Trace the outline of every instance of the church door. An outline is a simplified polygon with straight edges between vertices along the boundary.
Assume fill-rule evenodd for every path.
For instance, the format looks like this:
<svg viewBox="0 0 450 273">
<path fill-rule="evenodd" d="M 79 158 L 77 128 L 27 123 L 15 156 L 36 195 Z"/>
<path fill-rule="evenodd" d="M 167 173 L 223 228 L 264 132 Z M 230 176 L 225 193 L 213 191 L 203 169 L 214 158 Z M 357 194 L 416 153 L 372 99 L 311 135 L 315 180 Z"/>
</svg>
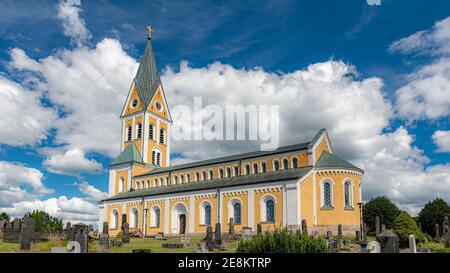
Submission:
<svg viewBox="0 0 450 273">
<path fill-rule="evenodd" d="M 185 234 L 186 222 L 186 218 L 185 214 L 180 214 L 179 219 L 180 224 L 180 228 L 179 233 L 181 234 Z"/>
</svg>

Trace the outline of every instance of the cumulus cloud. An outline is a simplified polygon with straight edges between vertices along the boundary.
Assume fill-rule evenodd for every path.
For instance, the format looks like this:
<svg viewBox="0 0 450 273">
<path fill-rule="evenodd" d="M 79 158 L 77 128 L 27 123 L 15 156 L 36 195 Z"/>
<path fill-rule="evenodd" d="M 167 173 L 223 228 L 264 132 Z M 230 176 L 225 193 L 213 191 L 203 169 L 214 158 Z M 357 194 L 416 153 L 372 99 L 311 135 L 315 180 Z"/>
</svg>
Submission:
<svg viewBox="0 0 450 273">
<path fill-rule="evenodd" d="M 34 145 L 38 144 L 43 140 L 47 139 L 48 135 L 48 131 L 57 117 L 56 113 L 52 109 L 44 107 L 41 102 L 41 93 L 27 90 L 20 85 L 0 75 L 0 117 L 0 143 L 12 146 Z"/>
<path fill-rule="evenodd" d="M 450 55 L 450 16 L 440 21 L 437 21 L 431 29 L 420 31 L 409 36 L 401 39 L 392 43 L 389 48 L 389 51 L 394 52 L 400 52 L 406 54 L 424 54 L 437 56 L 440 55 Z"/>
<path fill-rule="evenodd" d="M 433 141 L 438 148 L 437 151 L 440 152 L 446 153 L 450 152 L 450 131 L 443 131 L 439 130 L 435 132 L 432 137 Z"/>
<path fill-rule="evenodd" d="M 99 201 L 107 198 L 108 197 L 108 193 L 102 191 L 85 181 L 83 181 L 77 185 L 80 192 L 84 194 L 85 195 L 87 199 L 94 201 Z"/>
<path fill-rule="evenodd" d="M 65 196 L 61 196 L 57 198 L 50 198 L 46 200 L 36 200 L 17 202 L 8 207 L 1 208 L 1 210 L 7 213 L 13 217 L 21 217 L 28 212 L 35 210 L 39 210 L 44 211 L 57 218 L 62 218 L 64 222 L 78 223 L 80 222 L 88 224 L 97 224 L 98 216 L 98 207 L 94 204 L 80 198 L 74 197 L 69 199 Z"/>
<path fill-rule="evenodd" d="M 79 47 L 85 44 L 85 42 L 92 38 L 92 36 L 90 32 L 87 28 L 84 20 L 80 17 L 81 7 L 81 0 L 60 0 L 58 7 L 58 18 L 62 23 L 64 33 L 67 37 L 71 38 L 71 42 L 76 46 Z"/>
<path fill-rule="evenodd" d="M 118 154 L 120 147 L 120 122 L 119 115 L 138 66 L 137 62 L 124 51 L 119 41 L 112 39 L 104 39 L 97 44 L 95 48 L 82 47 L 71 50 L 60 50 L 55 54 L 37 61 L 29 58 L 23 50 L 16 48 L 11 50 L 11 57 L 10 68 L 24 72 L 30 71 L 40 75 L 40 80 L 36 79 L 41 90 L 46 93 L 47 97 L 56 108 L 64 113 L 63 117 L 59 118 L 54 124 L 56 130 L 55 143 L 64 146 L 65 150 L 78 149 L 84 152 L 96 152 L 113 157 Z"/>
<path fill-rule="evenodd" d="M 92 159 L 88 160 L 85 156 L 84 152 L 78 149 L 71 149 L 62 154 L 56 154 L 52 155 L 43 162 L 43 166 L 46 167 L 49 172 L 60 174 L 74 175 L 75 176 L 79 175 L 82 173 L 98 173 L 102 171 L 102 165 L 98 162 Z"/>
</svg>

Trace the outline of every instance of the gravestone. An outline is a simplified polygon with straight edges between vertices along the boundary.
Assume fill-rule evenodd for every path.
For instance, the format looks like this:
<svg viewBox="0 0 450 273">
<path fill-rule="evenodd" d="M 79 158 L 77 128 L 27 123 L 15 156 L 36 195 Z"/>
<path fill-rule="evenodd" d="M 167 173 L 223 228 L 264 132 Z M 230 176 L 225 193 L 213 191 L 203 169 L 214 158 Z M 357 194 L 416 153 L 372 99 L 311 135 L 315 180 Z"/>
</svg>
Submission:
<svg viewBox="0 0 450 273">
<path fill-rule="evenodd" d="M 446 249 L 450 247 L 450 228 L 448 215 L 444 217 L 443 226 L 443 236 L 445 240 L 444 244 Z"/>
<path fill-rule="evenodd" d="M 313 236 L 315 239 L 319 239 L 319 233 L 316 229 L 314 232 L 313 230 Z"/>
<path fill-rule="evenodd" d="M 387 230 L 385 225 L 383 223 L 381 230 L 381 232 L 383 232 Z"/>
<path fill-rule="evenodd" d="M 302 229 L 302 231 L 303 235 L 307 235 L 308 233 L 307 227 L 307 223 L 305 219 L 302 219 L 301 223 Z"/>
<path fill-rule="evenodd" d="M 127 222 L 127 215 L 126 214 L 122 214 L 122 224 Z"/>
<path fill-rule="evenodd" d="M 375 219 L 375 234 L 377 237 L 380 233 L 380 220 L 379 216 L 376 216 Z"/>
<path fill-rule="evenodd" d="M 69 239 L 73 238 L 72 231 L 71 222 L 67 222 L 66 225 L 65 234 L 66 232 L 66 240 L 71 240 Z"/>
<path fill-rule="evenodd" d="M 88 253 L 88 241 L 89 243 L 88 236 L 88 226 L 83 224 L 77 224 L 73 226 L 74 239 L 72 240 L 76 242 L 80 245 L 80 253 Z"/>
<path fill-rule="evenodd" d="M 125 222 L 122 225 L 122 243 L 130 243 L 130 237 L 129 228 L 129 224 Z"/>
<path fill-rule="evenodd" d="M 257 225 L 257 234 L 258 236 L 262 235 L 262 225 L 263 224 L 259 223 Z"/>
<path fill-rule="evenodd" d="M 35 236 L 35 226 L 36 228 L 35 220 L 31 218 L 29 214 L 25 214 L 23 222 L 21 226 L 20 241 L 20 249 L 28 251 L 31 247 L 31 243 Z"/>
<path fill-rule="evenodd" d="M 234 219 L 232 216 L 229 220 L 229 234 L 235 234 L 234 225 Z"/>
<path fill-rule="evenodd" d="M 19 236 L 20 238 L 20 230 L 21 224 L 19 219 L 17 218 L 12 221 L 14 222 L 7 222 L 5 226 L 4 227 L 3 238 L 4 242 L 15 243 L 19 243 L 20 241 Z"/>
<path fill-rule="evenodd" d="M 208 226 L 207 229 L 205 241 L 206 241 L 206 247 L 208 250 L 209 251 L 213 251 L 214 246 L 213 235 L 213 231 L 211 226 Z"/>
<path fill-rule="evenodd" d="M 333 239 L 332 238 L 332 231 L 327 231 L 326 239 L 327 238 L 329 240 Z"/>
<path fill-rule="evenodd" d="M 368 228 L 366 223 L 363 224 L 362 239 L 361 237 L 362 242 L 367 242 L 367 234 Z"/>
<path fill-rule="evenodd" d="M 249 239 L 253 237 L 253 232 L 251 227 L 242 227 L 240 232 L 241 232 L 242 239 L 247 240 L 245 239 Z"/>
<path fill-rule="evenodd" d="M 435 226 L 435 238 L 434 238 L 437 243 L 440 239 L 440 229 L 439 224 L 436 223 Z"/>
<path fill-rule="evenodd" d="M 413 235 L 409 235 L 409 249 L 410 253 L 417 253 L 416 243 L 415 236 Z"/>
<path fill-rule="evenodd" d="M 108 222 L 105 221 L 103 224 L 103 227 L 102 234 L 100 234 L 100 239 L 99 237 L 100 245 L 102 250 L 106 250 L 109 249 L 110 245 L 109 236 L 109 229 Z"/>
<path fill-rule="evenodd" d="M 328 252 L 331 253 L 336 253 L 340 252 L 338 250 L 338 244 L 336 240 L 330 239 L 332 240 L 328 240 Z"/>
<path fill-rule="evenodd" d="M 399 253 L 399 238 L 393 231 L 389 230 L 384 230 L 386 231 L 381 232 L 377 238 L 377 240 L 380 244 L 381 249 L 381 253 Z"/>
<path fill-rule="evenodd" d="M 221 229 L 221 225 L 220 223 L 216 223 L 215 228 L 215 235 L 214 242 L 215 240 L 215 245 L 218 246 L 222 244 L 222 238 Z"/>
<path fill-rule="evenodd" d="M 182 247 L 187 247 L 189 246 L 191 241 L 190 242 L 190 237 L 185 236 L 181 236 L 180 239 L 180 243 L 184 246 Z"/>
<path fill-rule="evenodd" d="M 368 242 L 366 248 L 366 252 L 364 253 L 380 253 L 381 251 L 381 247 L 379 242 L 375 241 L 372 241 Z"/>
<path fill-rule="evenodd" d="M 338 248 L 340 249 L 342 246 L 343 239 L 342 228 L 342 224 L 338 224 Z"/>
<path fill-rule="evenodd" d="M 355 232 L 355 240 L 356 242 L 360 241 L 361 237 L 360 239 L 360 231 L 358 230 L 356 231 Z"/>
</svg>

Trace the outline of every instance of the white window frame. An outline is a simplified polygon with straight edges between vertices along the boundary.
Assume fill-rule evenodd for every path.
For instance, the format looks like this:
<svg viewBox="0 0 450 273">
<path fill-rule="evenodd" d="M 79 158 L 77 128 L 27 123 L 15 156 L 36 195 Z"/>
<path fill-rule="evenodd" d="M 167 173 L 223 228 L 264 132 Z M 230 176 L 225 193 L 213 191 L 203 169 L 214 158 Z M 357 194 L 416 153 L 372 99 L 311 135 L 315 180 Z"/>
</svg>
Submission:
<svg viewBox="0 0 450 273">
<path fill-rule="evenodd" d="M 234 197 L 228 201 L 228 206 L 227 204 L 228 210 L 228 224 L 231 217 L 234 221 L 234 224 L 236 224 L 235 220 L 234 211 L 234 205 L 237 203 L 239 203 L 241 207 L 241 221 L 239 225 L 242 225 L 243 221 L 243 213 L 242 215 L 243 207 L 243 203 L 241 199 L 236 197 Z"/>
<path fill-rule="evenodd" d="M 112 209 L 110 213 L 110 229 L 118 229 L 119 221 L 119 213 L 117 209 Z"/>
<path fill-rule="evenodd" d="M 199 224 L 202 225 L 206 225 L 206 207 L 208 204 L 211 208 L 211 226 L 213 222 L 213 218 L 212 214 L 213 210 L 213 206 L 211 202 L 209 200 L 205 200 L 201 202 L 199 206 Z"/>
<path fill-rule="evenodd" d="M 335 184 L 334 180 L 328 177 L 327 178 L 323 178 L 319 183 L 320 187 L 320 194 L 321 208 L 332 209 L 335 207 L 334 198 L 334 188 Z M 330 183 L 330 195 L 331 207 L 325 207 L 324 198 L 325 200 L 324 185 L 326 183 Z"/>
<path fill-rule="evenodd" d="M 343 202 L 344 208 L 354 208 L 354 189 L 354 185 L 353 180 L 349 178 L 345 178 L 343 181 L 342 185 L 343 187 Z M 345 201 L 345 187 L 346 183 L 348 183 L 350 184 L 349 191 L 349 199 L 350 203 L 349 206 L 346 206 Z"/>
<path fill-rule="evenodd" d="M 277 200 L 275 196 L 271 194 L 265 194 L 260 200 L 260 221 L 263 222 L 267 222 L 266 215 L 266 204 L 268 200 L 273 200 L 274 202 L 274 221 L 276 221 L 276 216 Z"/>
<path fill-rule="evenodd" d="M 153 205 L 150 210 L 150 227 L 153 228 L 159 228 L 161 225 L 161 209 L 159 205 Z M 159 209 L 159 226 L 156 225 L 157 220 L 156 217 L 156 209 Z"/>
</svg>

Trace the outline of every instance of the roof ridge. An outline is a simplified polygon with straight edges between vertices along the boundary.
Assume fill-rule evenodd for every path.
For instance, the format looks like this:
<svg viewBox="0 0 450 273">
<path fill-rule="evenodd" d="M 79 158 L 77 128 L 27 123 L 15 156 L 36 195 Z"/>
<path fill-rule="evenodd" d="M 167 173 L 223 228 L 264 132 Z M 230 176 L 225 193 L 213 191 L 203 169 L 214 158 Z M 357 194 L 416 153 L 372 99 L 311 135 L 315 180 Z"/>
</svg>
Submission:
<svg viewBox="0 0 450 273">
<path fill-rule="evenodd" d="M 317 161 L 315 165 L 316 168 L 347 168 L 362 172 L 363 173 L 364 171 L 358 167 L 354 165 L 334 154 L 327 151 L 323 151 L 321 155 Z"/>
</svg>

